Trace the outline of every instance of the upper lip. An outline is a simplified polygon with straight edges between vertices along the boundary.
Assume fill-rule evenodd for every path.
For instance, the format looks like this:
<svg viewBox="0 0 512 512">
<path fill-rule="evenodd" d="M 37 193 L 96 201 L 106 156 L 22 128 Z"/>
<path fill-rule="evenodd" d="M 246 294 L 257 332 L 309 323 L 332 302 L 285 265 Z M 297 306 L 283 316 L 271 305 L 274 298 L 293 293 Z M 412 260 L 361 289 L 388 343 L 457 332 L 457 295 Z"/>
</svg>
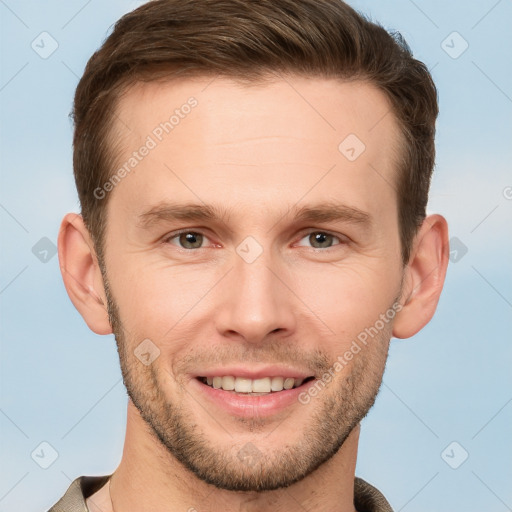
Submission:
<svg viewBox="0 0 512 512">
<path fill-rule="evenodd" d="M 230 376 L 247 378 L 252 380 L 267 377 L 282 377 L 289 378 L 304 379 L 313 375 L 309 372 L 280 365 L 269 365 L 271 366 L 259 367 L 228 366 L 204 369 L 197 372 L 193 377 L 201 377 Z"/>
</svg>

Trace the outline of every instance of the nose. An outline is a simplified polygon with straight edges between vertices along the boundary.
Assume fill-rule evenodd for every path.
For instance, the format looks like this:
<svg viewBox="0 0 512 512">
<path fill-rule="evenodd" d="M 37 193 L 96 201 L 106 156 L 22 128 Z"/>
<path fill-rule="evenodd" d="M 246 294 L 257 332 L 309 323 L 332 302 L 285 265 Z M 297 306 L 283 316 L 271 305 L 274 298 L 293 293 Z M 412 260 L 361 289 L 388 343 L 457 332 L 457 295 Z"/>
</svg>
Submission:
<svg viewBox="0 0 512 512">
<path fill-rule="evenodd" d="M 296 319 L 294 314 L 298 309 L 294 303 L 295 298 L 290 284 L 291 276 L 284 266 L 278 262 L 278 258 L 273 258 L 269 249 L 263 251 L 255 261 L 249 262 L 238 254 L 234 254 L 234 266 L 224 281 L 222 288 L 218 291 L 219 295 L 219 302 L 215 319 L 218 332 L 223 336 L 234 340 L 241 339 L 247 343 L 256 344 L 268 341 L 269 335 L 279 333 L 280 338 L 290 336 L 295 330 Z"/>
</svg>

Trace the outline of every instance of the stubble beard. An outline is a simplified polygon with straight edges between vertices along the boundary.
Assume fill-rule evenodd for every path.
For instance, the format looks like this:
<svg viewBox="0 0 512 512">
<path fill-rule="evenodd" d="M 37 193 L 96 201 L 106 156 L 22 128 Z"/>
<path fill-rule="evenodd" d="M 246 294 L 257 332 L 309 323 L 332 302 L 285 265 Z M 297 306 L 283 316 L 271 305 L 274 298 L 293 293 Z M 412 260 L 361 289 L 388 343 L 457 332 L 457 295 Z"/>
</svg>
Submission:
<svg viewBox="0 0 512 512">
<path fill-rule="evenodd" d="M 307 413 L 310 406 L 315 408 L 298 441 L 291 445 L 274 447 L 271 451 L 263 447 L 264 435 L 255 434 L 253 441 L 238 443 L 226 433 L 226 443 L 217 447 L 208 437 L 208 425 L 202 426 L 194 423 L 186 405 L 197 403 L 192 399 L 187 400 L 188 392 L 182 388 L 184 399 L 181 403 L 173 402 L 166 397 L 161 384 L 161 378 L 156 365 L 144 366 L 132 353 L 138 341 L 126 339 L 117 304 L 112 295 L 105 274 L 104 281 L 110 322 L 115 336 L 123 379 L 128 395 L 153 434 L 170 456 L 178 461 L 199 479 L 220 489 L 231 491 L 262 492 L 288 487 L 306 477 L 335 455 L 353 430 L 367 414 L 374 403 L 379 391 L 387 357 L 392 327 L 391 322 L 374 337 L 369 344 L 353 357 L 352 364 L 344 369 L 306 405 L 293 406 L 296 412 L 298 407 L 306 408 L 294 414 Z M 265 419 L 245 420 L 249 431 L 258 431 L 265 426 Z M 276 429 L 286 429 L 287 417 Z"/>
</svg>

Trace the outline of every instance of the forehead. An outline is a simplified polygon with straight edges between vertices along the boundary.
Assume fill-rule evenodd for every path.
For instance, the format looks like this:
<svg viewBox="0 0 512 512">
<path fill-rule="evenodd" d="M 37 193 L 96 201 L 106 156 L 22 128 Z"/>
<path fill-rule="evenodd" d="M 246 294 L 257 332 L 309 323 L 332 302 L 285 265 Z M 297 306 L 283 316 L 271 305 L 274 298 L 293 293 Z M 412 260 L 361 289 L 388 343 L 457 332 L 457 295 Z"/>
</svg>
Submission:
<svg viewBox="0 0 512 512">
<path fill-rule="evenodd" d="M 373 85 L 359 81 L 344 82 L 337 80 L 289 76 L 262 83 L 247 85 L 225 78 L 199 78 L 139 84 L 129 89 L 119 102 L 113 133 L 117 141 L 117 160 L 113 170 L 123 165 L 144 145 L 152 148 L 136 164 L 130 174 L 114 191 L 114 195 L 128 194 L 133 201 L 152 202 L 165 201 L 169 193 L 188 199 L 206 198 L 213 189 L 219 203 L 229 200 L 250 204 L 256 189 L 260 190 L 260 205 L 281 202 L 287 193 L 292 203 L 308 190 L 311 198 L 337 193 L 344 199 L 358 189 L 360 193 L 358 208 L 376 208 L 375 199 L 395 201 L 396 164 L 400 138 L 399 128 L 386 96 Z M 162 180 L 167 180 L 170 187 L 166 190 Z"/>
</svg>

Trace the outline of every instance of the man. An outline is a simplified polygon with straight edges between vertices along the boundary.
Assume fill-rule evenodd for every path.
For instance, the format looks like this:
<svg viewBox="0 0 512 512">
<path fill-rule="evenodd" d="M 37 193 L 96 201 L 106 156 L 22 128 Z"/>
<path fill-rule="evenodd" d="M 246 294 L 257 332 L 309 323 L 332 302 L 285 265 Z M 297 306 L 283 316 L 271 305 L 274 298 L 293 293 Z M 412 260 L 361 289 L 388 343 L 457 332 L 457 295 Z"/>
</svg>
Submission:
<svg viewBox="0 0 512 512">
<path fill-rule="evenodd" d="M 434 137 L 437 112 L 436 89 L 424 65 L 413 59 L 404 41 L 363 18 L 340 0 L 155 0 L 124 16 L 87 66 L 75 95 L 74 169 L 82 215 L 66 214 L 59 235 L 59 259 L 68 295 L 95 334 L 115 334 L 124 382 L 129 396 L 125 445 L 121 462 L 112 475 L 76 478 L 52 512 L 217 511 L 278 511 L 303 510 L 353 512 L 393 510 L 381 492 L 355 475 L 360 423 L 373 404 L 381 383 L 391 337 L 410 338 L 432 319 L 443 286 L 448 258 L 448 229 L 444 217 L 425 213 L 434 158 Z"/>
</svg>

